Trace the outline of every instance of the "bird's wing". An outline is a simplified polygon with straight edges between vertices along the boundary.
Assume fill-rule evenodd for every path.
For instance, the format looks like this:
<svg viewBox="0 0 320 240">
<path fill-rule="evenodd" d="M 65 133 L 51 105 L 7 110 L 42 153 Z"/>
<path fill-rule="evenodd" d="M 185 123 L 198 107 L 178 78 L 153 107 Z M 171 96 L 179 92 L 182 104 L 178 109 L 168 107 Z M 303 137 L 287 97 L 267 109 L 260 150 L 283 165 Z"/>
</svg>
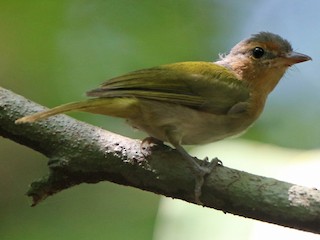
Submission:
<svg viewBox="0 0 320 240">
<path fill-rule="evenodd" d="M 239 103 L 248 101 L 250 95 L 249 90 L 242 81 L 238 80 L 234 74 L 224 67 L 213 63 L 205 62 L 183 62 L 156 67 L 137 71 L 118 77 L 112 79 L 104 83 L 98 88 L 88 92 L 87 95 L 94 97 L 133 97 L 178 104 L 203 111 L 218 114 L 225 114 L 234 106 Z"/>
</svg>

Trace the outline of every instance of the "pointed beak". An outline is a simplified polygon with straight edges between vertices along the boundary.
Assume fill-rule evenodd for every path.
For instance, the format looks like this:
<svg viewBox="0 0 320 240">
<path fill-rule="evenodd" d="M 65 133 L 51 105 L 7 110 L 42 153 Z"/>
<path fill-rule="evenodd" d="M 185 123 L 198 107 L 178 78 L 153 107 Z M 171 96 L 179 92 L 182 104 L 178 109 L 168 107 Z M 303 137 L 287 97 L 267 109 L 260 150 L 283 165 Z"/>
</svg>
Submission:
<svg viewBox="0 0 320 240">
<path fill-rule="evenodd" d="M 289 66 L 291 66 L 295 64 L 311 60 L 313 59 L 307 55 L 295 52 L 290 52 L 292 53 L 289 53 L 284 56 L 283 57 L 283 62 Z"/>
</svg>

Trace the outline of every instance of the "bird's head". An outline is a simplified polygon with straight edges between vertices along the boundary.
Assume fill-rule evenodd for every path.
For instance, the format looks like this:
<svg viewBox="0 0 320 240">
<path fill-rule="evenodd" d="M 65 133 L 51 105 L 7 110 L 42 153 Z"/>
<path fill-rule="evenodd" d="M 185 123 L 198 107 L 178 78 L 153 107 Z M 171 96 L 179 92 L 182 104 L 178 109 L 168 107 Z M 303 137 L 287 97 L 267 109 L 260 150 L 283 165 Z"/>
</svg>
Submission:
<svg viewBox="0 0 320 240">
<path fill-rule="evenodd" d="M 278 35 L 267 32 L 260 32 L 247 39 L 243 40 L 232 48 L 229 54 L 224 57 L 219 61 L 217 63 L 222 65 L 228 68 L 236 74 L 240 80 L 245 80 L 251 87 L 262 89 L 267 94 L 272 91 L 288 68 L 294 64 L 310 60 L 312 59 L 308 56 L 300 53 L 294 52 L 289 42 Z"/>
</svg>

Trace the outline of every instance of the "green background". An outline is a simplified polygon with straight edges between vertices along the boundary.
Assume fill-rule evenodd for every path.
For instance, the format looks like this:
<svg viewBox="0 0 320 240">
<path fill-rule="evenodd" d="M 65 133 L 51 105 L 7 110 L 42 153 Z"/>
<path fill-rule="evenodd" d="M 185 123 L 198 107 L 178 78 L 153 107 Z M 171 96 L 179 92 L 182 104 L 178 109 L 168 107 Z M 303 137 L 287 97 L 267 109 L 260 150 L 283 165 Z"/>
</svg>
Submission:
<svg viewBox="0 0 320 240">
<path fill-rule="evenodd" d="M 169 63 L 193 60 L 214 61 L 218 59 L 218 54 L 227 52 L 234 44 L 253 33 L 264 30 L 274 31 L 289 39 L 296 49 L 315 58 L 313 62 L 294 67 L 271 96 L 265 111 L 261 118 L 242 138 L 293 148 L 310 149 L 319 147 L 319 82 L 314 71 L 318 63 L 318 33 L 306 30 L 314 20 L 319 19 L 313 10 L 318 1 L 309 1 L 309 5 L 293 1 L 282 1 L 294 11 L 286 11 L 283 7 L 276 8 L 272 5 L 277 3 L 267 1 L 273 12 L 268 12 L 260 1 L 188 1 L 126 1 L 118 0 L 96 1 L 75 0 L 57 1 L 8 1 L 2 0 L 0 6 L 0 85 L 44 105 L 49 107 L 85 98 L 84 92 L 93 88 L 109 78 L 134 70 Z M 29 207 L 30 202 L 24 194 L 30 182 L 46 173 L 46 157 L 32 150 L 0 137 L 0 239 L 152 239 L 158 204 L 160 197 L 154 194 L 105 182 L 93 185 L 81 185 L 68 190 L 46 200 L 34 209 Z M 127 136 L 141 138 L 146 135 L 134 131 L 125 125 L 123 120 L 85 114 L 71 114 L 77 118 Z M 299 11 L 307 11 L 303 18 L 299 19 Z"/>
</svg>

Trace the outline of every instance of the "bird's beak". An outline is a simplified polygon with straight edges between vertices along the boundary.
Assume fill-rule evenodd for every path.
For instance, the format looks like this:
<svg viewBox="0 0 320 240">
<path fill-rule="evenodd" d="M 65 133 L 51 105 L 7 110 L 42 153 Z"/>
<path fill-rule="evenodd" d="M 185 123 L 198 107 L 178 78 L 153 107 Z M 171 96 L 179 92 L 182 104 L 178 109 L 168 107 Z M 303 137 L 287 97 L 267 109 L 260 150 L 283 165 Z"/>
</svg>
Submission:
<svg viewBox="0 0 320 240">
<path fill-rule="evenodd" d="M 298 63 L 308 61 L 313 59 L 307 55 L 295 52 L 290 52 L 292 53 L 289 53 L 284 56 L 283 57 L 283 62 L 289 66 L 293 65 Z"/>
</svg>

